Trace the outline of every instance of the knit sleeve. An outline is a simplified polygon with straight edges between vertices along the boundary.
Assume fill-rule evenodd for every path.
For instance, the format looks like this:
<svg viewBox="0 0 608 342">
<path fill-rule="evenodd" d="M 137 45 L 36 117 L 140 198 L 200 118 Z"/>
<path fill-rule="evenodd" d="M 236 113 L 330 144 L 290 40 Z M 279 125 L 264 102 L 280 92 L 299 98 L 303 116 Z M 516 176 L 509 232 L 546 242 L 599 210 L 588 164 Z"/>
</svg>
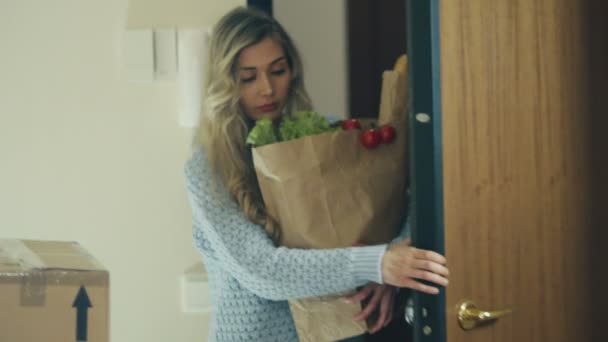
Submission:
<svg viewBox="0 0 608 342">
<path fill-rule="evenodd" d="M 213 184 L 212 177 L 203 157 L 195 155 L 186 165 L 185 169 L 189 198 L 192 206 L 194 229 L 208 241 L 221 267 L 246 288 L 261 297 L 273 300 L 281 300 L 326 295 L 355 288 L 369 281 L 382 282 L 377 266 L 387 245 L 317 250 L 308 250 L 276 247 L 263 228 L 249 221 L 224 188 Z"/>
</svg>

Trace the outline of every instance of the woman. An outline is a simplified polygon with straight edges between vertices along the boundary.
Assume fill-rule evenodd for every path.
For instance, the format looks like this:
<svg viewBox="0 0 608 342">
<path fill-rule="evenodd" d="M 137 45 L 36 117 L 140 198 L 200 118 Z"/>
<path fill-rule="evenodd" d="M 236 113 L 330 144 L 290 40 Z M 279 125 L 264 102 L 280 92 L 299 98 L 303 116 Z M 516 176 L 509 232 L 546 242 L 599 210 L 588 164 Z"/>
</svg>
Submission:
<svg viewBox="0 0 608 342">
<path fill-rule="evenodd" d="M 276 222 L 266 213 L 254 172 L 250 148 L 245 145 L 246 136 L 257 119 L 266 118 L 279 122 L 283 114 L 312 108 L 303 81 L 301 60 L 292 41 L 282 27 L 272 18 L 250 9 L 238 8 L 225 15 L 215 27 L 210 41 L 206 91 L 206 108 L 201 118 L 201 125 L 195 140 L 195 153 L 185 166 L 188 192 L 193 211 L 194 239 L 209 272 L 214 310 L 210 341 L 299 341 L 286 299 L 326 295 L 366 285 L 351 301 L 360 301 L 371 294 L 372 299 L 355 319 L 363 319 L 376 309 L 380 309 L 380 319 L 372 331 L 376 331 L 390 321 L 395 287 L 406 287 L 433 294 L 438 293 L 438 289 L 415 280 L 421 279 L 443 286 L 447 285 L 447 270 L 444 257 L 436 253 L 412 248 L 407 240 L 391 244 L 326 250 L 299 250 L 275 246 L 279 236 Z"/>
</svg>

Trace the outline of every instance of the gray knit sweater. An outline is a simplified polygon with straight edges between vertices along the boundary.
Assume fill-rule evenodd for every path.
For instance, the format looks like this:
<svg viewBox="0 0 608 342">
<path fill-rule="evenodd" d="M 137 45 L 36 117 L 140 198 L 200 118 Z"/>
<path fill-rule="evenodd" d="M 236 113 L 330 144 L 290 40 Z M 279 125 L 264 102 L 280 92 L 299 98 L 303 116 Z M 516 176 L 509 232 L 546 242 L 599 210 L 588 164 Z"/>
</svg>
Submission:
<svg viewBox="0 0 608 342">
<path fill-rule="evenodd" d="M 219 187 L 217 192 L 211 190 L 214 185 L 211 171 L 203 154 L 197 151 L 185 166 L 187 189 L 193 212 L 193 235 L 196 247 L 200 251 L 209 274 L 213 309 L 210 341 L 218 342 L 237 341 L 267 341 L 294 342 L 298 341 L 287 299 L 326 295 L 355 288 L 371 281 L 381 283 L 380 263 L 387 245 L 319 250 L 307 250 L 276 247 L 262 228 L 248 220 L 224 188 Z"/>
</svg>

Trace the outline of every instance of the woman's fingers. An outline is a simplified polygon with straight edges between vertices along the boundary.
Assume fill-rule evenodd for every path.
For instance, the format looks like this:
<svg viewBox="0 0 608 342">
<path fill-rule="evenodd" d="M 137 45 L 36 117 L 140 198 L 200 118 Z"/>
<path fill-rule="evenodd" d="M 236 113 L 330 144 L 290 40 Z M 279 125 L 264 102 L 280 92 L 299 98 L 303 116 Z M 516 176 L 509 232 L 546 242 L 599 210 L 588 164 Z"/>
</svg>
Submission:
<svg viewBox="0 0 608 342">
<path fill-rule="evenodd" d="M 410 278 L 406 278 L 404 282 L 404 287 L 405 287 L 425 293 L 434 295 L 439 293 L 439 289 L 422 283 Z"/>
<path fill-rule="evenodd" d="M 368 331 L 373 334 L 385 326 L 389 321 L 389 316 L 392 312 L 393 308 L 393 290 L 387 287 L 383 294 L 381 299 L 380 306 L 380 314 L 374 326 Z"/>
<path fill-rule="evenodd" d="M 385 327 L 391 323 L 393 319 L 393 311 L 395 310 L 390 310 L 387 318 L 385 322 L 383 327 Z"/>
<path fill-rule="evenodd" d="M 424 250 L 409 246 L 410 241 L 406 240 L 389 246 L 382 262 L 382 276 L 385 283 L 400 287 L 405 287 L 426 293 L 433 294 L 440 293 L 438 288 L 424 284 L 424 282 L 429 282 L 433 285 L 444 286 L 448 285 L 449 270 L 446 266 L 446 258 L 438 253 L 428 250 Z"/>
<path fill-rule="evenodd" d="M 367 285 L 361 290 L 354 295 L 345 298 L 344 301 L 348 303 L 357 303 L 362 301 L 368 297 L 375 288 L 380 285 L 370 283 L 370 284 Z"/>
<path fill-rule="evenodd" d="M 442 265 L 445 265 L 447 261 L 445 257 L 438 253 L 430 250 L 415 249 L 414 252 L 414 256 L 416 259 L 425 260 L 431 261 Z"/>
<path fill-rule="evenodd" d="M 416 279 L 428 281 L 444 287 L 448 285 L 448 279 L 442 276 L 432 272 L 421 270 L 415 270 L 411 272 L 411 277 Z"/>
<path fill-rule="evenodd" d="M 353 317 L 353 320 L 358 321 L 364 320 L 365 319 L 377 308 L 379 303 L 382 296 L 383 291 L 380 289 L 376 289 L 374 292 L 373 296 L 369 303 L 366 304 L 364 309 L 359 313 Z"/>
<path fill-rule="evenodd" d="M 416 260 L 412 261 L 412 268 L 415 269 L 429 271 L 436 274 L 446 277 L 449 275 L 449 270 L 445 266 L 432 261 L 424 260 Z"/>
</svg>

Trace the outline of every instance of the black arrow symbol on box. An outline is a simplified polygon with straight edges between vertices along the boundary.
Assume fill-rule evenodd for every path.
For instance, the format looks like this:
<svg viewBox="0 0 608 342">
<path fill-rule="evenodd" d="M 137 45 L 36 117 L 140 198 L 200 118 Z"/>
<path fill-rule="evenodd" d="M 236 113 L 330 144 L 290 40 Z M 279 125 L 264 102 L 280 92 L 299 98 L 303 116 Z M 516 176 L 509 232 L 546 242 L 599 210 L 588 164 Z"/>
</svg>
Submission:
<svg viewBox="0 0 608 342">
<path fill-rule="evenodd" d="M 84 286 L 81 286 L 72 305 L 72 307 L 76 308 L 76 341 L 87 341 L 87 333 L 88 309 L 92 306 L 86 290 Z"/>
</svg>

